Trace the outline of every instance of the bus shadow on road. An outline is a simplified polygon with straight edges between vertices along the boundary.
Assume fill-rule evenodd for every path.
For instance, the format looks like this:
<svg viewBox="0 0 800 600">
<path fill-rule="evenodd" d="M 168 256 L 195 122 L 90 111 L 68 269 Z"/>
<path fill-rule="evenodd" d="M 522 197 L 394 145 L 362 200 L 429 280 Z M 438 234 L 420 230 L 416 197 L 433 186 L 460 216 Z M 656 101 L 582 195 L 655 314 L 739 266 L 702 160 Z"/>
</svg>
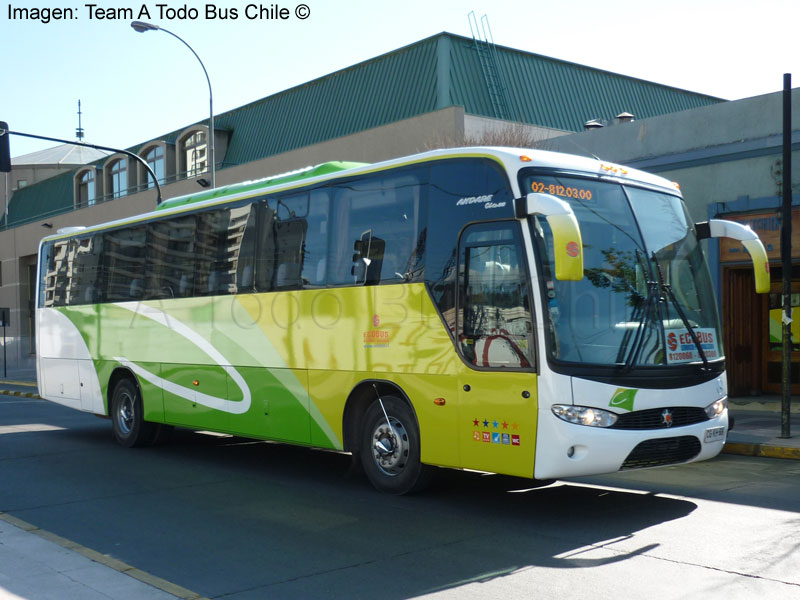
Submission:
<svg viewBox="0 0 800 600">
<path fill-rule="evenodd" d="M 563 569 L 590 568 L 623 562 L 651 551 L 659 544 L 641 544 L 635 536 L 639 531 L 689 515 L 697 506 L 692 502 L 645 493 L 558 482 L 540 487 L 525 479 L 443 469 L 433 487 L 422 493 L 398 498 L 375 492 L 347 455 L 236 438 L 177 430 L 169 445 L 128 453 L 130 461 L 150 463 L 175 487 L 157 495 L 158 514 L 147 513 L 154 531 L 170 531 L 150 548 L 148 558 L 159 566 L 159 556 L 174 569 L 156 574 L 209 597 L 250 590 L 253 597 L 311 597 L 344 598 L 378 595 L 384 598 L 404 598 L 476 582 L 487 582 L 525 568 Z M 413 572 L 414 577 L 395 577 L 387 590 L 385 564 L 400 572 Z M 180 485 L 181 476 L 167 474 L 177 468 L 197 474 L 191 484 Z M 140 464 L 130 472 L 141 473 L 149 470 Z M 203 564 L 218 564 L 216 569 L 196 568 Z"/>
</svg>

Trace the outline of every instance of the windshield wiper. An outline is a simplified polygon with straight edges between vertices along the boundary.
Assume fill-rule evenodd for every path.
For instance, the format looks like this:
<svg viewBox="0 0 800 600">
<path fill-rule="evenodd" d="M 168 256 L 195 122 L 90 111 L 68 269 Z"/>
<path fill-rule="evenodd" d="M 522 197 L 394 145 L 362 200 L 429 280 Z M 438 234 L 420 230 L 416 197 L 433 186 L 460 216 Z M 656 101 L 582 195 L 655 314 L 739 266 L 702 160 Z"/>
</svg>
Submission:
<svg viewBox="0 0 800 600">
<path fill-rule="evenodd" d="M 709 369 L 709 364 L 705 352 L 699 339 L 694 329 L 673 292 L 670 285 L 665 282 L 661 268 L 656 256 L 655 252 L 652 252 L 652 258 L 655 265 L 660 287 L 665 291 L 668 298 L 674 307 L 681 321 L 689 333 L 692 340 L 695 345 L 702 360 L 704 369 Z"/>
<path fill-rule="evenodd" d="M 650 321 L 650 313 L 656 305 L 659 300 L 658 287 L 655 282 L 648 282 L 649 291 L 642 308 L 642 313 L 637 326 L 635 335 L 630 349 L 625 357 L 624 370 L 627 372 L 633 369 L 638 362 L 639 356 L 645 343 L 646 333 L 646 329 Z M 618 357 L 619 359 L 627 346 L 627 339 L 624 337 Z"/>
<path fill-rule="evenodd" d="M 626 332 L 621 343 L 617 358 L 617 363 L 620 363 L 625 354 L 624 367 L 625 372 L 628 372 L 634 368 L 638 362 L 639 356 L 644 345 L 646 337 L 646 328 L 650 321 L 650 314 L 653 308 L 661 299 L 659 293 L 659 287 L 657 282 L 648 279 L 647 284 L 648 292 L 643 305 L 637 306 L 637 309 L 631 317 L 635 319 L 640 310 L 641 310 L 633 341 L 630 348 L 627 353 L 625 352 L 630 338 L 630 330 Z M 643 272 L 645 273 L 649 270 L 647 266 L 641 251 L 636 248 L 635 253 L 636 258 L 644 267 Z M 637 292 L 637 296 L 642 297 Z"/>
</svg>

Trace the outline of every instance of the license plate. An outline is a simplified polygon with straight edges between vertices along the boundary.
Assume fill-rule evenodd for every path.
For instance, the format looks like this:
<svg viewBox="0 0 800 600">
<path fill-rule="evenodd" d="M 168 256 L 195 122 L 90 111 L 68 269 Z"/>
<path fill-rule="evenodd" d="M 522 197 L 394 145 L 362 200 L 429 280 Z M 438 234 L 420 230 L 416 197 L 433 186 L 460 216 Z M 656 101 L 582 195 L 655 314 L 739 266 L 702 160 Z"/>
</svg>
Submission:
<svg viewBox="0 0 800 600">
<path fill-rule="evenodd" d="M 706 443 L 720 441 L 725 439 L 725 426 L 719 427 L 710 428 L 705 430 L 704 441 Z"/>
</svg>

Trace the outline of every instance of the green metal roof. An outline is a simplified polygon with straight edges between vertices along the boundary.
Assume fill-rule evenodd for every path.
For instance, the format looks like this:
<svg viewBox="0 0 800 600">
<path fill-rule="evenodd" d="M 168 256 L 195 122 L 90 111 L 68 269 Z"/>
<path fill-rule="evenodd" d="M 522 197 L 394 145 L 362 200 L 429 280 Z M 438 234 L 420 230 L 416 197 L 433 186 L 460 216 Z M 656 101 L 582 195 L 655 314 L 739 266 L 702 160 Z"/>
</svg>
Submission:
<svg viewBox="0 0 800 600">
<path fill-rule="evenodd" d="M 234 166 L 419 115 L 454 105 L 463 106 L 467 114 L 500 118 L 493 102 L 475 42 L 469 38 L 443 33 L 221 114 L 215 118 L 215 128 L 231 132 L 225 157 L 217 157 L 219 168 Z M 717 103 L 720 99 L 518 50 L 497 46 L 494 55 L 505 85 L 509 119 L 549 128 L 580 132 L 585 122 L 595 118 L 609 119 L 626 110 L 641 119 Z M 9 225 L 13 226 L 73 209 L 73 173 L 66 173 L 19 190 L 13 195 L 9 208 Z M 173 144 L 185 127 L 164 135 L 160 139 Z M 152 139 L 129 149 L 136 152 Z"/>
<path fill-rule="evenodd" d="M 464 107 L 467 114 L 497 118 L 473 39 L 443 33 L 216 116 L 215 127 L 232 132 L 222 167 L 234 166 L 455 105 Z M 577 132 L 582 130 L 585 122 L 596 117 L 610 119 L 625 110 L 640 119 L 717 103 L 720 99 L 514 49 L 498 46 L 496 53 L 511 102 L 510 119 L 545 127 Z M 163 136 L 165 141 L 174 142 L 183 128 Z"/>
<path fill-rule="evenodd" d="M 582 131 L 586 121 L 597 118 L 610 119 L 623 112 L 631 112 L 637 120 L 718 103 L 723 99 L 700 94 L 519 50 L 498 46 L 495 54 L 507 91 L 510 107 L 508 119 L 540 126 L 576 132 Z M 450 44 L 450 60 L 451 104 L 464 106 L 467 114 L 496 117 L 484 78 L 478 53 L 472 39 L 449 35 L 438 38 Z"/>
<path fill-rule="evenodd" d="M 16 191 L 12 197 L 8 207 L 8 226 L 14 226 L 32 222 L 69 211 L 74 207 L 73 192 L 74 171 L 69 171 L 30 185 Z"/>
</svg>

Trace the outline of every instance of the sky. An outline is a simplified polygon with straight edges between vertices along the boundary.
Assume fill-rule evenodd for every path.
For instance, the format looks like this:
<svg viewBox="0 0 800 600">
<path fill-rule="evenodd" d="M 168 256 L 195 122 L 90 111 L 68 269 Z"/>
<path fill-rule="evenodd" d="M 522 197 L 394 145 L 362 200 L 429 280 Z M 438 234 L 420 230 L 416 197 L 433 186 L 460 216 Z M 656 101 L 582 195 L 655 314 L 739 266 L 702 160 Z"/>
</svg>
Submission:
<svg viewBox="0 0 800 600">
<path fill-rule="evenodd" d="M 197 58 L 178 40 L 162 31 L 136 32 L 130 27 L 131 20 L 143 20 L 167 29 L 189 43 L 205 65 L 212 87 L 215 115 L 445 31 L 472 37 L 468 14 L 473 11 L 479 23 L 486 14 L 494 43 L 700 93 L 733 100 L 782 90 L 784 73 L 793 73 L 792 87 L 800 87 L 800 47 L 796 43 L 800 9 L 799 0 L 675 0 L 666 1 L 577 0 L 291 0 L 284 2 L 142 0 L 138 2 L 103 0 L 66 0 L 56 3 L 39 0 L 0 0 L 0 121 L 7 121 L 10 130 L 74 140 L 79 99 L 86 142 L 124 149 L 208 118 L 209 110 L 208 84 Z M 11 154 L 15 157 L 50 147 L 53 143 L 11 136 Z M 282 8 L 288 18 L 275 15 Z M 132 18 L 121 9 L 132 9 Z"/>
</svg>

